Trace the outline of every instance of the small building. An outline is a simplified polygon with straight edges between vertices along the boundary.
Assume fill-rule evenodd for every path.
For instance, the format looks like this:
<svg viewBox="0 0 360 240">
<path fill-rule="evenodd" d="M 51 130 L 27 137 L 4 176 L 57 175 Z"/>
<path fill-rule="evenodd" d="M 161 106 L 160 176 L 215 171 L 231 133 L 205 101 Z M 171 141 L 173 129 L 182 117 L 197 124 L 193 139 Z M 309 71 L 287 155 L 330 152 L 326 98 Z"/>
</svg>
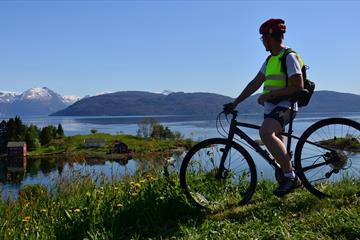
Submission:
<svg viewBox="0 0 360 240">
<path fill-rule="evenodd" d="M 7 147 L 7 167 L 9 171 L 14 171 L 12 172 L 21 171 L 25 171 L 27 166 L 26 151 L 27 153 L 26 143 L 24 142 L 8 142 Z"/>
<path fill-rule="evenodd" d="M 104 147 L 105 145 L 105 140 L 101 138 L 87 138 L 86 140 L 85 138 L 84 146 L 87 147 Z"/>
<path fill-rule="evenodd" d="M 129 149 L 128 146 L 124 143 L 120 141 L 115 141 L 115 142 L 112 149 L 112 153 L 129 153 Z"/>
</svg>

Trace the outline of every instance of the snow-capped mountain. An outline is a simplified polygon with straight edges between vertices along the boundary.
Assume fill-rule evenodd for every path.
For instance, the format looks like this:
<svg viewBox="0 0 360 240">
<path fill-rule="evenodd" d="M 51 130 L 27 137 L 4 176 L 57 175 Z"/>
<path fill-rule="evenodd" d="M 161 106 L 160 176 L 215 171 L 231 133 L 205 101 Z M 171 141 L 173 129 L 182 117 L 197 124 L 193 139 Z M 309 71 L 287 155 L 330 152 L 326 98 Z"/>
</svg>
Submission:
<svg viewBox="0 0 360 240">
<path fill-rule="evenodd" d="M 59 94 L 46 87 L 41 88 L 37 87 L 35 88 L 31 88 L 27 90 L 20 94 L 12 92 L 0 92 L 0 101 L 1 105 L 0 110 L 0 115 L 47 115 L 54 112 L 65 108 L 80 99 L 74 96 L 69 96 L 63 97 Z"/>
<path fill-rule="evenodd" d="M 54 98 L 54 97 L 57 98 L 62 99 L 62 97 L 60 95 L 45 87 L 41 88 L 31 88 L 27 90 L 20 95 L 18 99 L 21 101 L 30 101 L 37 100 L 44 101 L 48 101 Z"/>
</svg>

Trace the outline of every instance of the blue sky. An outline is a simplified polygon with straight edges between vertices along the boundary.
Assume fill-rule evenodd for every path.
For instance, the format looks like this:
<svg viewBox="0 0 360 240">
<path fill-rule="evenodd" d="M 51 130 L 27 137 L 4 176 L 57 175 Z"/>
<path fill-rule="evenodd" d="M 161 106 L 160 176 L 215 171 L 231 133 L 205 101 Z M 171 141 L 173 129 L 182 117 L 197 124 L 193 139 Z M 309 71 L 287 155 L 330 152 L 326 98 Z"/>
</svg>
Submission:
<svg viewBox="0 0 360 240">
<path fill-rule="evenodd" d="M 287 29 L 285 43 L 299 52 L 306 64 L 310 66 L 308 77 L 316 82 L 318 90 L 330 90 L 360 94 L 359 72 L 360 66 L 360 33 L 359 29 L 360 17 L 360 1 L 0 1 L 0 90 L 17 91 L 21 92 L 31 87 L 40 87 L 45 86 L 63 95 L 92 95 L 100 92 L 134 90 L 160 92 L 166 89 L 174 91 L 195 92 L 211 92 L 236 97 L 245 86 L 256 74 L 268 54 L 259 39 L 258 29 L 262 22 L 270 18 L 285 18 Z"/>
</svg>

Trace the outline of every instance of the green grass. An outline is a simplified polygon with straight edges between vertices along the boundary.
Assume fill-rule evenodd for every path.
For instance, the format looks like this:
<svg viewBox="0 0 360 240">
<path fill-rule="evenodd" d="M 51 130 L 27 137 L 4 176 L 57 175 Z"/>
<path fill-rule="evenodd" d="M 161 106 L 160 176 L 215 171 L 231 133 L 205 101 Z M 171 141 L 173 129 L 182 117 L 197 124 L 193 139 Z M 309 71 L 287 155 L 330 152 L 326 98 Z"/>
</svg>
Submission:
<svg viewBox="0 0 360 240">
<path fill-rule="evenodd" d="M 174 173 L 167 177 L 161 172 L 149 174 L 142 174 L 136 178 L 124 177 L 121 181 L 110 183 L 103 179 L 97 179 L 102 183 L 98 184 L 89 176 L 82 176 L 76 172 L 68 179 L 60 179 L 51 191 L 39 185 L 22 188 L 19 199 L 15 201 L 4 201 L 0 208 L 0 239 L 7 239 L 223 239 L 359 239 L 360 233 L 360 198 L 354 194 L 350 194 L 356 185 L 349 181 L 333 184 L 326 186 L 335 192 L 338 198 L 319 199 L 309 193 L 305 189 L 301 188 L 281 199 L 272 195 L 272 190 L 276 187 L 274 183 L 267 181 L 262 181 L 257 185 L 257 190 L 250 203 L 244 206 L 237 206 L 223 211 L 211 212 L 200 210 L 189 204 L 179 186 L 178 175 Z"/>
<path fill-rule="evenodd" d="M 360 144 L 359 139 L 358 139 L 354 137 L 351 136 L 347 137 L 334 139 L 324 140 L 320 142 L 322 144 L 329 147 L 333 147 L 337 148 L 351 151 L 360 152 Z"/>
<path fill-rule="evenodd" d="M 93 154 L 106 154 L 111 150 L 113 145 L 116 140 L 121 141 L 128 145 L 128 146 L 132 153 L 139 154 L 153 152 L 162 152 L 167 151 L 181 147 L 188 148 L 194 145 L 194 141 L 187 139 L 162 140 L 150 138 L 145 138 L 129 135 L 120 134 L 116 135 L 109 134 L 103 133 L 98 133 L 94 134 L 82 135 L 77 135 L 65 137 L 60 139 L 54 139 L 46 146 L 41 147 L 33 151 L 28 152 L 28 156 L 34 156 L 59 153 L 92 155 Z M 105 140 L 105 147 L 89 148 L 84 146 L 84 141 L 88 138 L 101 138 Z"/>
</svg>

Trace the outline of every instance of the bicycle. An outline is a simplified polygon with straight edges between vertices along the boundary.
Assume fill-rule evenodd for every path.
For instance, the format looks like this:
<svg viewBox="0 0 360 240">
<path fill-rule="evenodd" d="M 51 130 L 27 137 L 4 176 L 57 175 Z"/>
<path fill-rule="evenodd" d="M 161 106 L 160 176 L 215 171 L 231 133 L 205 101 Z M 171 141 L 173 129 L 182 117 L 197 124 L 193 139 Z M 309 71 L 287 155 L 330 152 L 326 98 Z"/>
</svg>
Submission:
<svg viewBox="0 0 360 240">
<path fill-rule="evenodd" d="M 180 168 L 180 184 L 189 200 L 198 207 L 212 209 L 224 208 L 236 204 L 243 205 L 249 202 L 255 191 L 257 183 L 257 173 L 255 164 L 250 154 L 238 141 L 251 147 L 275 169 L 275 177 L 278 182 L 282 180 L 282 172 L 275 159 L 271 157 L 267 150 L 262 148 L 259 144 L 242 131 L 240 127 L 255 129 L 259 130 L 261 126 L 237 121 L 237 111 L 233 109 L 227 138 L 212 138 L 199 142 L 186 153 Z M 287 138 L 287 150 L 292 159 L 291 143 L 293 138 L 298 140 L 295 150 L 294 160 L 292 160 L 294 171 L 306 189 L 318 197 L 331 197 L 332 193 L 328 191 L 325 182 L 335 182 L 347 179 L 353 181 L 356 187 L 360 188 L 360 123 L 346 118 L 327 118 L 316 122 L 306 129 L 300 137 L 293 135 L 293 121 L 289 122 L 288 131 L 281 134 Z M 224 111 L 218 114 L 216 123 L 218 129 L 220 118 Z M 235 138 L 240 136 L 240 140 Z"/>
</svg>

